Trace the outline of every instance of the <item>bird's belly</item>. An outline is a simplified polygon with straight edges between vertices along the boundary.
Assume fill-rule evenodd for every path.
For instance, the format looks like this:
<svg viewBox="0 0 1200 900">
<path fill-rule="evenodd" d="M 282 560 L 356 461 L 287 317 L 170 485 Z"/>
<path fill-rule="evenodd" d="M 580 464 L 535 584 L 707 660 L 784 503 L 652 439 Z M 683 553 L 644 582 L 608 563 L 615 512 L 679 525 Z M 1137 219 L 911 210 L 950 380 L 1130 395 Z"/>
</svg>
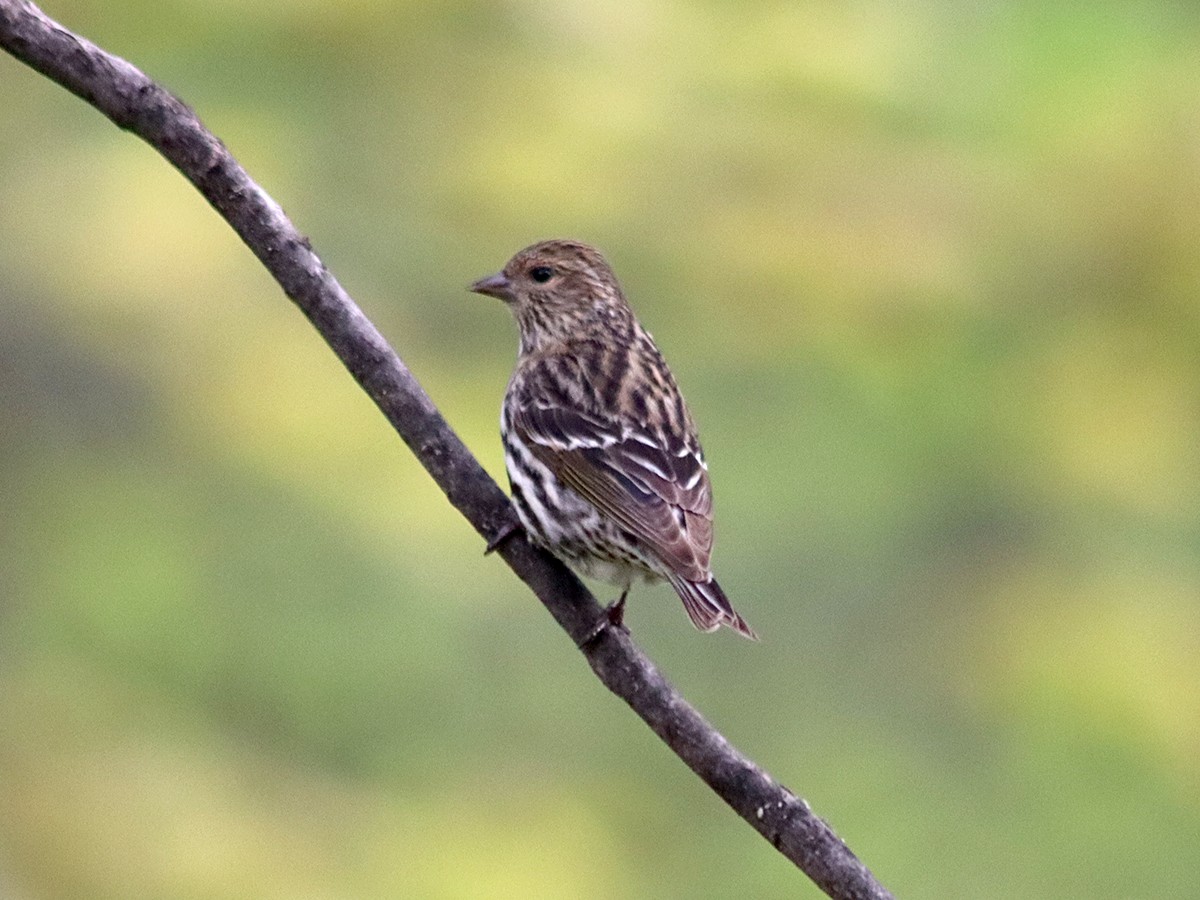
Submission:
<svg viewBox="0 0 1200 900">
<path fill-rule="evenodd" d="M 663 576 L 627 533 L 607 519 L 589 502 L 567 486 L 560 483 L 555 475 L 523 446 L 506 446 L 505 460 L 517 513 L 531 541 L 549 550 L 583 575 L 626 587 L 638 579 L 657 580 Z"/>
</svg>

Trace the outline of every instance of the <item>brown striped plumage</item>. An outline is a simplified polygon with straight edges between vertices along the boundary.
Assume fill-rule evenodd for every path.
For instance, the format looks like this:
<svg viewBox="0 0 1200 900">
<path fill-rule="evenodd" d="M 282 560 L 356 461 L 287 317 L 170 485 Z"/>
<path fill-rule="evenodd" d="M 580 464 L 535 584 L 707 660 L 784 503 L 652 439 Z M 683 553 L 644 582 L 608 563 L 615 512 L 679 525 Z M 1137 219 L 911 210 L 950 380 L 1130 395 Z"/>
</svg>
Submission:
<svg viewBox="0 0 1200 900">
<path fill-rule="evenodd" d="M 514 312 L 520 331 L 520 353 L 502 406 L 501 429 L 514 503 L 529 537 L 587 575 L 622 586 L 617 615 L 634 579 L 668 580 L 680 596 L 694 625 L 705 632 L 725 625 L 752 639 L 755 633 L 735 611 L 712 575 L 710 562 L 713 541 L 711 485 L 693 421 L 661 353 L 634 316 L 609 265 L 595 248 L 565 239 L 536 244 L 517 253 L 498 274 L 477 281 L 470 289 L 503 300 Z"/>
</svg>

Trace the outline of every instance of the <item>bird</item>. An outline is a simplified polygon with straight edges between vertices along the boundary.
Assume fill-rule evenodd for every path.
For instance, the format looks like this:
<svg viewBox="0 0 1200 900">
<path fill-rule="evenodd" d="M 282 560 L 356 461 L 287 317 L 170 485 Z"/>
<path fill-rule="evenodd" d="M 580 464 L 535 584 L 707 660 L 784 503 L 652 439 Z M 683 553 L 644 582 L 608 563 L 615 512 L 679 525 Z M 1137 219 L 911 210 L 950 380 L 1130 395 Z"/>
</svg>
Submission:
<svg viewBox="0 0 1200 900">
<path fill-rule="evenodd" d="M 626 599 L 634 582 L 670 582 L 696 629 L 709 633 L 725 626 L 754 641 L 758 636 L 732 605 L 712 573 L 713 503 L 708 469 L 691 414 L 657 345 L 635 316 L 609 263 L 596 248 L 575 240 L 557 239 L 538 242 L 516 253 L 499 272 L 474 281 L 469 291 L 503 300 L 515 317 L 520 335 L 518 356 L 502 403 L 500 429 L 514 507 L 528 538 L 581 574 L 617 585 L 621 596 L 605 610 L 607 622 L 622 628 Z M 606 623 L 602 618 L 588 638 L 596 636 Z"/>
</svg>

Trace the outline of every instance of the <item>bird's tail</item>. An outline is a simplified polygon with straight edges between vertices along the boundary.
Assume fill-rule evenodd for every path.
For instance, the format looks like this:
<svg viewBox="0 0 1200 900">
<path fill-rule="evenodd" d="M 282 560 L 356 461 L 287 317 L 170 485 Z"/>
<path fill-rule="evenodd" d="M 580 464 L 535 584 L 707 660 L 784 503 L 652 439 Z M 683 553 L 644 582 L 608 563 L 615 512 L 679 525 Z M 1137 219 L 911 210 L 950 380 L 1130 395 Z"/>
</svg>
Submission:
<svg viewBox="0 0 1200 900">
<path fill-rule="evenodd" d="M 731 628 L 748 639 L 759 640 L 754 631 L 734 609 L 715 579 L 711 578 L 706 582 L 696 582 L 676 577 L 669 580 L 683 602 L 686 611 L 695 627 L 703 632 L 711 632 L 723 625 Z"/>
</svg>

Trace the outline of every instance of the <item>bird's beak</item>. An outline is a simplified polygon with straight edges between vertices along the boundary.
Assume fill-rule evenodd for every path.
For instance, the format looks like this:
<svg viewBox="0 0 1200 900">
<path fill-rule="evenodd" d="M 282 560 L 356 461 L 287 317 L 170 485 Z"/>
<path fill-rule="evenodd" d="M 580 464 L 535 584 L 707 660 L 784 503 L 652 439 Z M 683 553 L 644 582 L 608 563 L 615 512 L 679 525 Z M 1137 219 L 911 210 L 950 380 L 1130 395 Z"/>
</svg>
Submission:
<svg viewBox="0 0 1200 900">
<path fill-rule="evenodd" d="M 513 296 L 511 283 L 503 271 L 475 281 L 468 290 L 476 293 L 494 297 L 506 302 L 512 302 Z"/>
</svg>

